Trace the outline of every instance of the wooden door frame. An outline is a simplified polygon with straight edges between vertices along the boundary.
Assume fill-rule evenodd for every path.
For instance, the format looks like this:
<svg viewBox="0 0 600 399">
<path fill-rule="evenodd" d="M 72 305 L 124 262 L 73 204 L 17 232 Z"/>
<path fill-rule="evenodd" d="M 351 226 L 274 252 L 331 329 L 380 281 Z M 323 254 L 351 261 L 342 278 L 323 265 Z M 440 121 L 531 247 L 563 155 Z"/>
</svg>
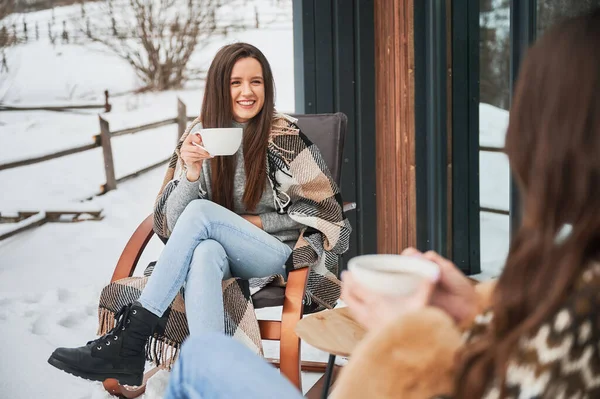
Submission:
<svg viewBox="0 0 600 399">
<path fill-rule="evenodd" d="M 416 217 L 417 213 L 416 196 L 415 123 L 414 35 L 413 0 L 380 0 L 375 3 L 375 16 L 376 144 L 377 194 L 377 227 L 378 243 L 377 248 L 379 253 L 398 253 L 407 246 L 416 246 L 417 240 Z"/>
</svg>

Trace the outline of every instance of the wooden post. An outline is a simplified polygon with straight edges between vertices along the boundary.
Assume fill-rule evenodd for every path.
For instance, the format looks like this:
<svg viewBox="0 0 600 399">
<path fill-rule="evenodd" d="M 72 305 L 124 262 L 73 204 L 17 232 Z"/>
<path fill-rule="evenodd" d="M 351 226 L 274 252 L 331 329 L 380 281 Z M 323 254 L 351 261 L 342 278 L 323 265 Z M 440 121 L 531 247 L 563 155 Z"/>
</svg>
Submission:
<svg viewBox="0 0 600 399">
<path fill-rule="evenodd" d="M 182 100 L 178 98 L 177 103 L 177 116 L 178 132 L 177 141 L 181 138 L 185 131 L 187 123 L 187 111 L 186 106 L 182 101 Z"/>
<path fill-rule="evenodd" d="M 398 253 L 408 246 L 416 246 L 416 181 L 414 95 L 414 36 L 413 15 L 414 3 L 418 0 L 381 0 L 375 2 L 376 116 L 376 143 L 377 153 L 376 170 L 386 172 L 377 174 L 377 232 L 379 253 Z"/>
<path fill-rule="evenodd" d="M 106 90 L 104 92 L 105 99 L 105 103 L 104 105 L 105 111 L 106 113 L 110 112 L 112 107 L 110 103 L 109 102 L 109 92 L 110 91 Z"/>
<path fill-rule="evenodd" d="M 101 117 L 99 115 L 100 131 L 100 139 L 103 151 L 104 162 L 106 177 L 106 184 L 102 188 L 102 193 L 105 193 L 109 191 L 117 188 L 112 151 L 111 142 L 111 138 L 109 126 L 109 123 Z"/>
</svg>

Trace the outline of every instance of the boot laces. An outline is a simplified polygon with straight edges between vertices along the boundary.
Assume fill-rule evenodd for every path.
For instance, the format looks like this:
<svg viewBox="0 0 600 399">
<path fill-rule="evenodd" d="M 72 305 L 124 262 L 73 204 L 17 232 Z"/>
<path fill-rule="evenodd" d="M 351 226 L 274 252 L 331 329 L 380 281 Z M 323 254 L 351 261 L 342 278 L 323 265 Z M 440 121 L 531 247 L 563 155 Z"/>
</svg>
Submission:
<svg viewBox="0 0 600 399">
<path fill-rule="evenodd" d="M 110 346 L 112 341 L 117 341 L 119 338 L 119 334 L 125 330 L 130 322 L 130 314 L 134 315 L 138 312 L 129 305 L 124 305 L 115 315 L 116 324 L 114 328 L 104 335 L 94 340 L 87 342 L 87 346 L 91 344 L 96 345 L 98 350 L 102 350 L 102 343 L 107 346 Z"/>
</svg>

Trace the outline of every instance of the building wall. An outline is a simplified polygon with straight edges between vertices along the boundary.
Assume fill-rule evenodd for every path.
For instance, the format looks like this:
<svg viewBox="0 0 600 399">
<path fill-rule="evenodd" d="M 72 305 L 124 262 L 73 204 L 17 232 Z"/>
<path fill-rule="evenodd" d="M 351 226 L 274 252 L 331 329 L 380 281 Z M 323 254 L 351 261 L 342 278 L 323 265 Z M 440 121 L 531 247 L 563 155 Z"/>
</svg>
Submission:
<svg viewBox="0 0 600 399">
<path fill-rule="evenodd" d="M 353 230 L 350 250 L 346 258 L 359 254 L 376 253 L 378 238 L 376 204 L 377 195 L 376 188 L 376 170 L 375 87 L 374 0 L 293 0 L 294 32 L 296 113 L 321 113 L 344 112 L 348 118 L 348 129 L 345 142 L 341 189 L 344 201 L 353 201 L 358 203 L 358 209 L 348 214 Z"/>
</svg>

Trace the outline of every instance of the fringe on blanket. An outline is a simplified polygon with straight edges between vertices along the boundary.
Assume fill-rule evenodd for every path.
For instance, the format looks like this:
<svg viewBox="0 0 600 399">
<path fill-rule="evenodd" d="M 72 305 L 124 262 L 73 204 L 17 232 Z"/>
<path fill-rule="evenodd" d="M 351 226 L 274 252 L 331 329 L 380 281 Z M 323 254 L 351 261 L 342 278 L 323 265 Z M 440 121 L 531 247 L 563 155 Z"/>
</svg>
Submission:
<svg viewBox="0 0 600 399">
<path fill-rule="evenodd" d="M 99 323 L 97 333 L 98 337 L 104 335 L 108 332 L 115 327 L 115 313 L 107 309 L 99 308 L 98 311 Z"/>
<path fill-rule="evenodd" d="M 155 335 L 149 338 L 146 347 L 146 359 L 156 365 L 170 370 L 174 365 L 180 350 L 180 344 L 177 343 L 164 337 L 160 337 Z"/>
</svg>

